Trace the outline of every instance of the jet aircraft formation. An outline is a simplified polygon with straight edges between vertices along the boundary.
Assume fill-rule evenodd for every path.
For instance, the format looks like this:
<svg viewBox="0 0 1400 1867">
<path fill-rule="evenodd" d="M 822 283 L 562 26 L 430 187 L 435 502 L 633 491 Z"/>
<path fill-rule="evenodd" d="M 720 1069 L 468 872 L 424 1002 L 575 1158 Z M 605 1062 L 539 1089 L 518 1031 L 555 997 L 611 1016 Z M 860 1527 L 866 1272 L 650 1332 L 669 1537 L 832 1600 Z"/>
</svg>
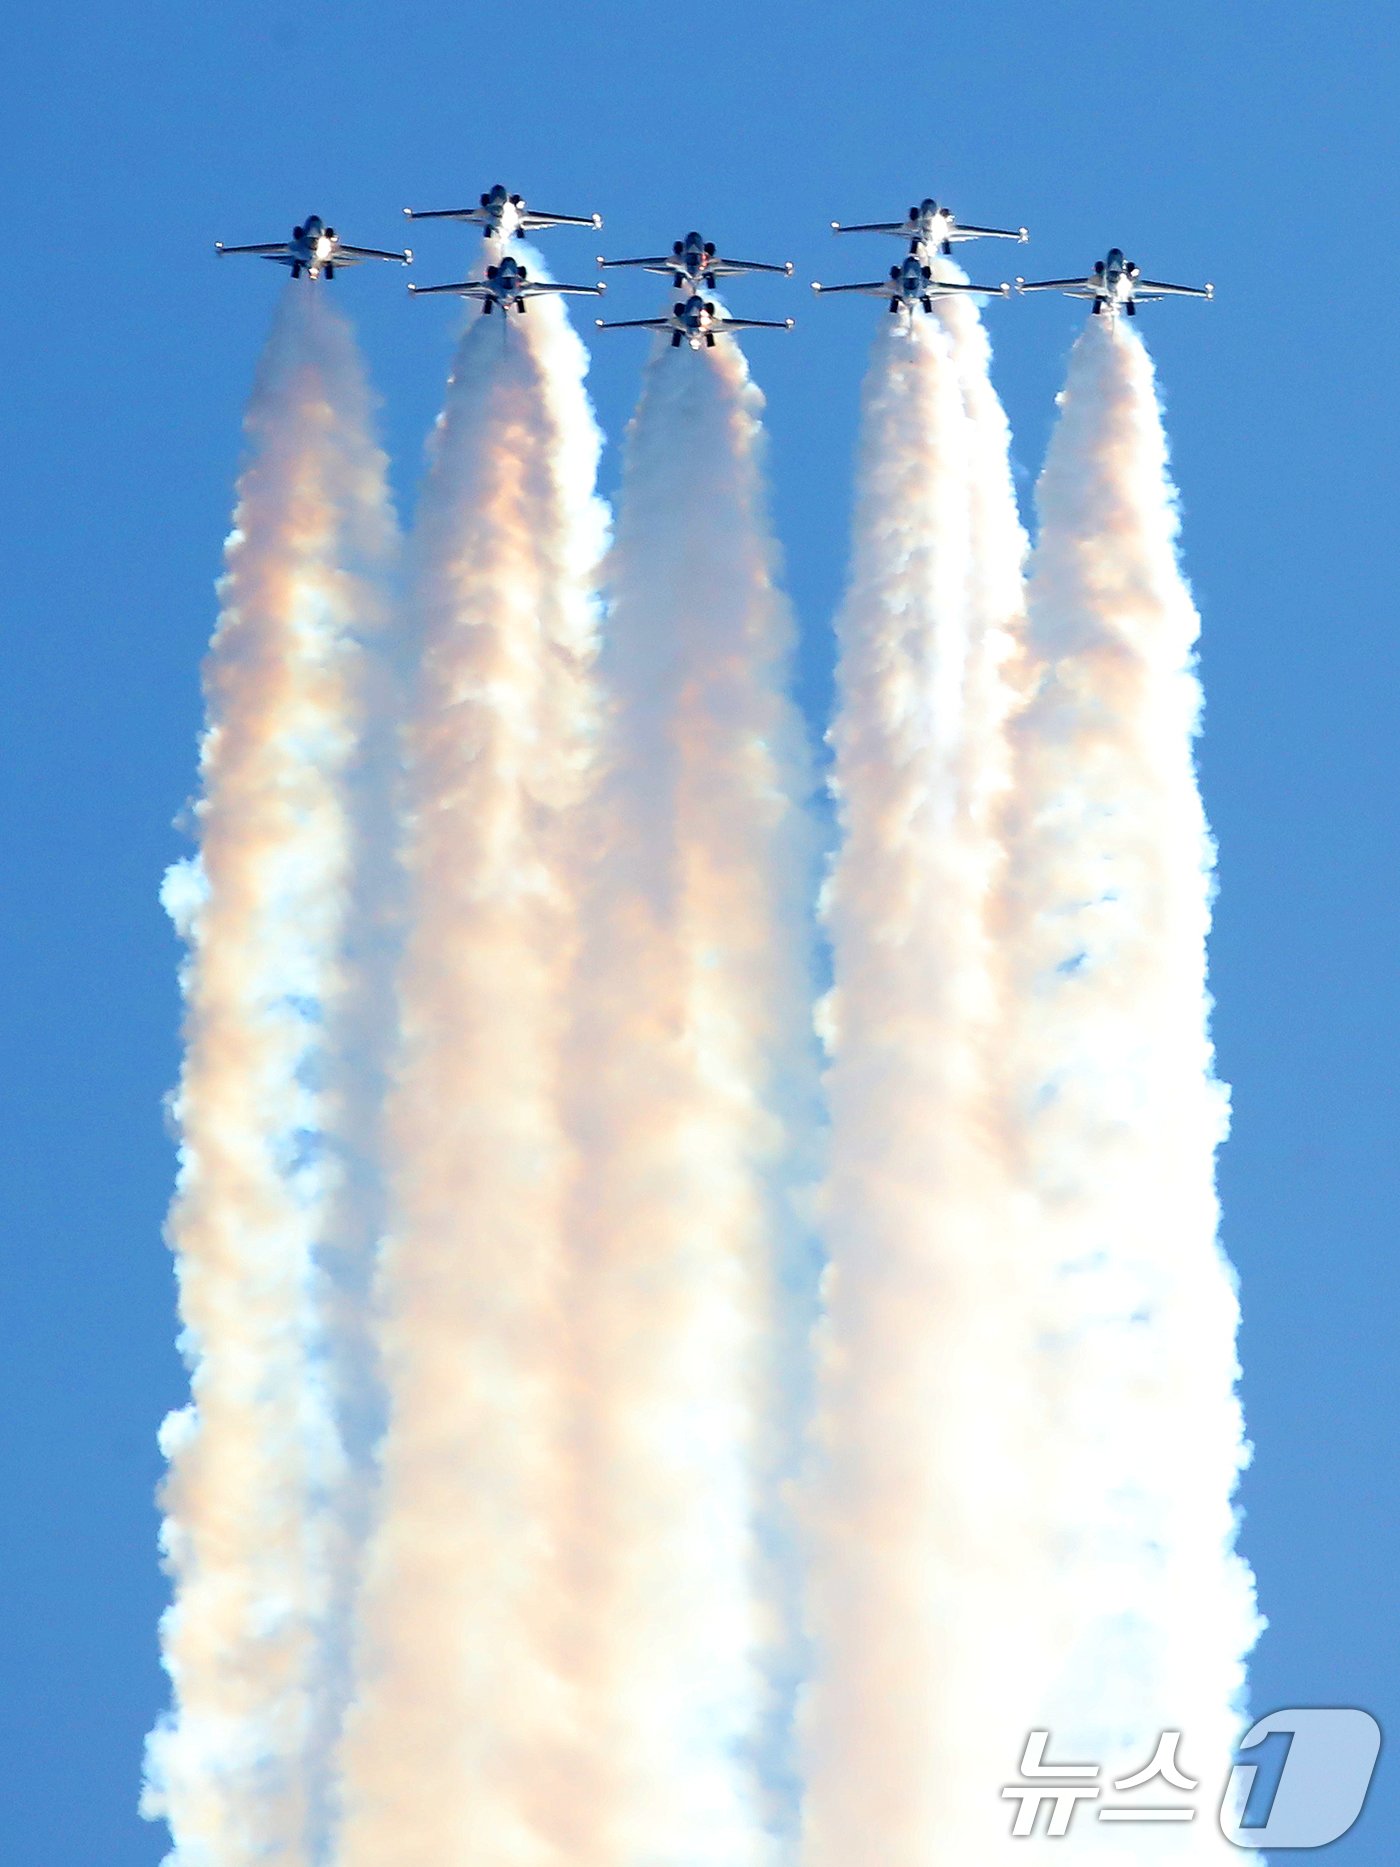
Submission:
<svg viewBox="0 0 1400 1867">
<path fill-rule="evenodd" d="M 448 220 L 480 227 L 490 257 L 477 273 L 456 282 L 407 288 L 415 296 L 450 294 L 480 302 L 483 313 L 525 313 L 531 298 L 546 295 L 604 295 L 606 283 L 573 284 L 534 279 L 518 256 L 506 250 L 511 241 L 557 227 L 602 228 L 601 215 L 566 215 L 531 209 L 523 197 L 497 184 L 470 207 L 403 211 L 412 220 Z M 793 263 L 731 259 L 693 230 L 666 252 L 631 258 L 596 258 L 599 270 L 632 269 L 668 279 L 674 296 L 664 312 L 654 317 L 595 321 L 600 329 L 648 329 L 670 334 L 671 347 L 712 348 L 719 336 L 749 329 L 793 329 L 794 319 L 738 318 L 704 295 L 724 279 L 756 274 L 792 276 Z M 955 244 L 976 239 L 1028 240 L 1027 228 L 999 228 L 960 222 L 947 205 L 927 197 L 899 221 L 831 225 L 833 232 L 892 235 L 908 241 L 908 254 L 881 279 L 835 284 L 812 283 L 816 294 L 856 293 L 884 299 L 892 316 L 932 313 L 936 299 L 966 295 L 985 298 L 1010 296 L 1012 283 L 979 284 L 936 276 L 935 260 L 951 256 Z M 1176 295 L 1212 299 L 1214 286 L 1183 286 L 1145 278 L 1140 267 L 1115 246 L 1082 277 L 1013 281 L 1019 294 L 1053 290 L 1090 302 L 1094 316 L 1135 318 L 1139 305 Z M 295 227 L 289 241 L 243 246 L 216 245 L 217 253 L 255 255 L 288 267 L 294 278 L 332 279 L 338 269 L 372 259 L 411 264 L 414 253 L 348 245 L 316 215 Z"/>
</svg>

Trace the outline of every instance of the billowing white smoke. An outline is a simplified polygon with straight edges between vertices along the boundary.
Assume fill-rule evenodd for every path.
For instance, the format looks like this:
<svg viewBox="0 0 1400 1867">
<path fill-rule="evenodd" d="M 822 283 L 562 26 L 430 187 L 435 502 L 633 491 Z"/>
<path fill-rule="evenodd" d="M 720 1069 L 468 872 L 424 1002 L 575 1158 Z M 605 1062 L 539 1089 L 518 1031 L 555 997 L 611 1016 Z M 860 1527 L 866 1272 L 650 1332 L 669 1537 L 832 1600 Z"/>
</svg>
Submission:
<svg viewBox="0 0 1400 1867">
<path fill-rule="evenodd" d="M 144 1812 L 168 1820 L 181 1867 L 307 1862 L 317 1819 L 316 1749 L 325 1720 L 335 1572 L 343 1565 L 343 1470 L 333 1389 L 323 1381 L 317 1249 L 354 1250 L 341 1229 L 343 1159 L 358 1118 L 334 1088 L 350 980 L 347 925 L 362 822 L 357 790 L 368 646 L 385 621 L 384 583 L 396 542 L 382 457 L 370 438 L 369 394 L 350 331 L 314 287 L 288 289 L 260 366 L 247 422 L 250 442 L 206 677 L 208 727 L 202 746 L 197 858 L 170 870 L 163 897 L 189 948 L 184 973 L 186 1054 L 175 1109 L 181 1130 L 180 1179 L 169 1222 L 193 1401 L 165 1423 L 164 1547 L 175 1596 L 161 1629 L 174 1707 L 150 1738 Z"/>
<path fill-rule="evenodd" d="M 1011 1846 L 998 1788 L 1013 1770 L 1034 1705 L 1034 1630 L 1024 1591 L 1028 1340 L 995 1068 L 1004 1011 L 994 922 L 1006 773 L 1007 670 L 1019 621 L 1022 541 L 1009 479 L 1006 424 L 986 376 L 987 350 L 975 313 L 960 307 L 951 316 L 886 320 L 867 381 L 850 586 L 840 618 L 834 775 L 842 841 L 825 896 L 835 978 L 827 1009 L 831 1138 L 823 1223 L 830 1258 L 819 1352 L 819 1413 L 811 1510 L 812 1671 L 803 1720 L 806 1769 L 805 1860 L 814 1867 L 878 1860 L 885 1867 L 924 1867 L 933 1858 L 989 1864 Z"/>
<path fill-rule="evenodd" d="M 406 936 L 400 988 L 400 1052 L 386 1120 L 391 1212 L 377 1288 L 389 1416 L 377 1529 L 369 1555 L 358 1620 L 358 1686 L 342 1757 L 343 1823 L 337 1858 L 347 1866 L 535 1863 L 566 1839 L 573 1816 L 562 1788 L 574 1717 L 560 1617 L 561 1539 L 572 1503 L 565 1439 L 569 1421 L 566 1197 L 569 1157 L 561 1116 L 561 1070 L 576 933 L 568 861 L 596 726 L 591 692 L 596 609 L 589 591 L 603 544 L 604 514 L 592 493 L 599 441 L 583 387 L 585 354 L 557 302 L 535 301 L 526 316 L 470 315 L 434 441 L 415 542 L 422 671 L 406 729 Z"/>
<path fill-rule="evenodd" d="M 1020 645 L 1024 620 L 1024 573 L 1028 542 L 1019 515 L 1010 462 L 1012 439 L 1006 413 L 991 380 L 991 347 L 978 302 L 964 295 L 935 299 L 933 312 L 947 332 L 966 416 L 970 569 L 968 599 L 971 622 L 965 719 L 977 752 L 967 771 L 970 805 L 980 818 L 994 810 L 1010 783 L 1005 725 L 1008 707 L 1021 680 Z M 966 282 L 966 272 L 949 258 L 934 260 L 935 277 Z M 993 301 L 992 316 L 1002 316 L 1002 307 Z"/>
<path fill-rule="evenodd" d="M 1200 622 L 1176 560 L 1177 512 L 1150 360 L 1130 328 L 1092 320 L 1078 340 L 1038 495 L 1040 532 L 1029 588 L 1029 703 L 1017 722 L 1006 930 L 1016 1012 L 1009 1055 L 1011 1132 L 1019 1178 L 1034 1205 L 1020 1245 L 1037 1271 L 1039 1410 L 1045 1420 L 1046 1582 L 1040 1597 L 1056 1667 L 1042 1706 L 1059 1757 L 1103 1763 L 1105 1785 L 1147 1763 L 1163 1728 L 1182 1730 L 1180 1763 L 1203 1784 L 1197 1821 L 1151 1835 L 1076 1818 L 1075 1847 L 1110 1860 L 1233 1858 L 1212 1819 L 1224 1786 L 1256 1624 L 1250 1573 L 1235 1554 L 1231 1496 L 1245 1455 L 1235 1384 L 1236 1290 L 1217 1244 L 1213 1154 L 1227 1127 L 1227 1094 L 1213 1076 L 1204 963 L 1214 856 L 1192 765 L 1200 696 L 1192 659 Z M 1138 1801 L 1172 1801 L 1159 1782 Z"/>
<path fill-rule="evenodd" d="M 786 1856 L 791 1764 L 780 1736 L 798 1660 L 785 1520 L 812 1299 L 802 1208 L 816 1123 L 809 1044 L 807 756 L 789 689 L 793 636 L 764 507 L 759 398 L 737 348 L 656 350 L 629 437 L 599 706 L 594 588 L 605 535 L 582 351 L 557 303 L 469 321 L 434 442 L 417 537 L 416 620 L 423 658 L 404 735 L 403 890 L 388 863 L 384 580 L 394 533 L 353 345 L 318 289 L 289 291 L 260 374 L 209 682 L 198 861 L 172 870 L 165 897 L 189 945 L 180 1185 L 171 1220 L 194 1402 L 167 1424 L 166 1547 L 176 1598 L 162 1630 L 175 1707 L 151 1739 L 146 1808 L 170 1821 L 180 1867 L 311 1867 L 326 1859 L 327 1763 L 348 1686 L 348 1593 L 357 1580 L 355 1687 L 335 1782 L 338 1866 L 761 1867 Z M 1232 1281 L 1217 1248 L 1212 1162 L 1226 1107 L 1211 1070 L 1203 960 L 1213 857 L 1192 769 L 1197 619 L 1175 559 L 1175 513 L 1150 365 L 1130 329 L 1091 324 L 1078 346 L 1045 474 L 1027 631 L 1006 430 L 976 312 L 945 302 L 935 317 L 884 319 L 867 388 L 853 570 L 841 619 L 834 771 L 843 841 L 827 887 L 830 1150 L 821 1215 L 829 1257 L 807 1522 L 811 1662 L 801 1725 L 805 1867 L 1022 1861 L 1005 1800 L 1031 1726 L 1051 1728 L 1051 1755 L 1126 1775 L 1174 1728 L 1202 1810 L 1189 1828 L 1112 1830 L 1082 1808 L 1064 1848 L 1112 1861 L 1225 1858 L 1209 1807 L 1223 1782 L 1255 1617 L 1229 1502 L 1242 1458 Z M 362 1554 L 378 1351 L 388 1411 L 368 1560 Z M 377 1130 L 386 1002 L 396 1007 L 386 1128 Z M 384 991 L 401 907 L 405 934 L 396 1001 Z M 385 1229 L 372 1307 L 365 1264 Z"/>
<path fill-rule="evenodd" d="M 747 1867 L 770 1856 L 786 1759 L 775 1739 L 795 1663 L 784 1606 L 795 1594 L 781 1521 L 766 1501 L 791 1461 L 797 1394 L 792 1372 L 813 1293 L 794 1196 L 811 1134 L 814 1081 L 804 909 L 811 881 L 810 781 L 800 719 L 789 695 L 795 630 L 779 589 L 762 474 L 761 398 L 732 339 L 709 351 L 656 347 L 627 443 L 617 540 L 608 571 L 605 770 L 597 801 L 571 1085 L 581 1174 L 572 1218 L 579 1509 L 573 1538 L 586 1780 L 573 1801 L 569 1860 L 595 1867 L 647 1860 L 661 1867 Z"/>
</svg>

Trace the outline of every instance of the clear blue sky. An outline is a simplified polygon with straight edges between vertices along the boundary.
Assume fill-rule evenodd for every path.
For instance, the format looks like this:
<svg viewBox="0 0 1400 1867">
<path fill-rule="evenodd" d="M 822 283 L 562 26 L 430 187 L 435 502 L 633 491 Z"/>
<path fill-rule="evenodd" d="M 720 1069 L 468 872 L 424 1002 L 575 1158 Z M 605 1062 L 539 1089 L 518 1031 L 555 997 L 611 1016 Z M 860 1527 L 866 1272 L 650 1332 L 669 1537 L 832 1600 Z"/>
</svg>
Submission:
<svg viewBox="0 0 1400 1867">
<path fill-rule="evenodd" d="M 694 226 L 753 257 L 794 258 L 799 283 L 752 282 L 734 302 L 800 320 L 793 338 L 755 334 L 747 349 L 770 401 L 776 515 L 805 632 L 804 691 L 819 708 L 829 681 L 828 622 L 841 585 L 857 393 L 878 306 L 810 300 L 805 279 L 855 275 L 877 251 L 830 240 L 830 218 L 882 218 L 933 192 L 968 217 L 1032 227 L 1010 269 L 1075 271 L 1115 241 L 1163 277 L 1216 280 L 1217 303 L 1160 306 L 1142 319 L 1166 385 L 1191 571 L 1206 619 L 1204 784 L 1223 855 L 1214 969 L 1219 1047 L 1238 1113 L 1222 1170 L 1227 1244 L 1244 1277 L 1246 1402 L 1256 1450 L 1245 1539 L 1272 1625 L 1256 1658 L 1255 1705 L 1352 1702 L 1388 1717 L 1396 1702 L 1397 1196 L 1400 1192 L 1395 743 L 1400 664 L 1392 572 L 1396 413 L 1396 59 L 1391 9 L 1314 0 L 999 0 L 943 9 L 905 0 L 846 7 L 722 0 L 701 7 L 520 0 L 505 8 L 252 0 L 241 6 L 59 4 L 10 18 L 3 331 L 5 676 L 0 688 L 0 976 L 4 982 L 0 1421 L 0 1859 L 27 1867 L 152 1867 L 163 1839 L 134 1816 L 141 1738 L 165 1692 L 156 1664 L 155 1427 L 184 1389 L 173 1347 L 171 1272 L 159 1232 L 173 1165 L 159 1105 L 176 1072 L 175 944 L 156 903 L 162 867 L 185 846 L 170 825 L 192 781 L 198 689 L 250 375 L 282 278 L 270 266 L 216 263 L 210 243 L 275 238 L 314 210 L 357 243 L 403 243 L 402 204 L 453 205 L 499 179 L 562 211 L 602 211 L 606 251 L 643 251 Z M 366 268 L 333 286 L 366 345 L 405 506 L 446 369 L 454 312 L 405 297 L 402 273 Z M 991 307 L 998 371 L 1027 485 L 1037 470 L 1079 307 L 1030 299 Z M 616 438 L 635 392 L 646 340 L 623 333 L 596 341 L 599 414 Z M 1370 1812 L 1335 1857 L 1365 1867 L 1393 1861 L 1400 1801 L 1383 1760 Z M 460 275 L 467 234 L 415 228 L 421 281 Z M 595 235 L 557 233 L 547 248 L 556 267 L 590 277 Z M 657 282 L 616 283 L 613 313 L 642 316 L 662 294 Z"/>
</svg>

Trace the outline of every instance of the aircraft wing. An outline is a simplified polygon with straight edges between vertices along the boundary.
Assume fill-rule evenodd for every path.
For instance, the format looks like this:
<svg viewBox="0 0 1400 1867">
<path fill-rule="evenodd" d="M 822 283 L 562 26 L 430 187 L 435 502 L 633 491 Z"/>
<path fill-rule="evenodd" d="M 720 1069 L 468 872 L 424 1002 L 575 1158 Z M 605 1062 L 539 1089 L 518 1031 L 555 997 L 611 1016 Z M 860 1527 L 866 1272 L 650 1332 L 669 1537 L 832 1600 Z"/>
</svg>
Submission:
<svg viewBox="0 0 1400 1867">
<path fill-rule="evenodd" d="M 604 284 L 591 285 L 576 285 L 562 283 L 529 281 L 518 289 L 521 297 L 556 294 L 603 295 L 607 289 Z"/>
<path fill-rule="evenodd" d="M 472 222 L 480 224 L 487 219 L 486 210 L 479 207 L 456 210 L 415 210 L 407 207 L 403 210 L 405 217 L 412 219 L 427 219 L 440 218 Z"/>
<path fill-rule="evenodd" d="M 876 232 L 892 234 L 905 234 L 914 231 L 909 222 L 885 223 L 844 224 L 832 221 L 831 226 L 833 231 L 838 233 L 851 232 Z"/>
<path fill-rule="evenodd" d="M 290 245 L 285 242 L 230 246 L 219 242 L 215 243 L 215 252 L 221 256 L 233 254 L 241 254 L 261 256 L 271 258 L 282 258 L 290 256 Z"/>
<path fill-rule="evenodd" d="M 1001 229 L 958 223 L 953 227 L 949 236 L 954 241 L 967 238 L 992 237 L 1012 239 L 1022 243 L 1028 241 L 1028 230 L 1024 227 L 1013 229 Z"/>
<path fill-rule="evenodd" d="M 1140 297 L 1145 293 L 1160 295 L 1178 295 L 1195 296 L 1209 299 L 1213 298 L 1213 285 L 1209 284 L 1200 288 L 1176 285 L 1150 280 L 1140 279 L 1136 282 L 1134 295 Z"/>
<path fill-rule="evenodd" d="M 679 257 L 662 255 L 628 259 L 607 259 L 598 255 L 597 263 L 602 268 L 656 268 L 668 271 L 684 270 L 683 264 Z"/>
<path fill-rule="evenodd" d="M 982 285 L 959 281 L 935 281 L 929 282 L 928 295 L 937 296 L 952 294 L 969 294 L 989 296 L 1007 296 L 1010 292 L 1010 286 L 1005 281 L 994 285 Z"/>
<path fill-rule="evenodd" d="M 1018 278 L 1016 282 L 1017 292 L 1027 292 L 1054 289 L 1085 296 L 1098 296 L 1098 292 L 1090 286 L 1084 277 L 1069 279 L 1058 279 L 1042 281 L 1028 281 Z"/>
<path fill-rule="evenodd" d="M 888 296 L 892 295 L 893 281 L 882 281 L 829 285 L 813 282 L 812 289 L 819 293 L 859 293 L 871 295 Z"/>
<path fill-rule="evenodd" d="M 600 319 L 594 321 L 598 329 L 619 328 L 641 328 L 661 330 L 672 330 L 676 328 L 669 317 L 658 317 L 641 319 L 607 321 Z"/>
<path fill-rule="evenodd" d="M 521 226 L 526 232 L 532 229 L 561 225 L 589 226 L 595 228 L 602 228 L 602 217 L 597 214 L 586 216 L 573 216 L 548 213 L 527 209 L 521 216 Z"/>
<path fill-rule="evenodd" d="M 418 296 L 440 294 L 454 294 L 466 297 L 491 296 L 491 288 L 485 281 L 464 281 L 437 285 L 423 286 L 410 283 L 408 287 L 409 293 Z"/>
<path fill-rule="evenodd" d="M 353 262 L 368 259 L 376 259 L 406 264 L 412 263 L 412 249 L 393 251 L 364 248 L 338 243 L 334 263 L 339 264 L 348 260 Z"/>
<path fill-rule="evenodd" d="M 790 276 L 794 270 L 792 262 L 785 262 L 781 264 L 723 259 L 712 262 L 704 269 L 716 275 L 736 275 L 748 273 L 766 273 Z"/>
<path fill-rule="evenodd" d="M 729 331 L 745 329 L 779 329 L 792 330 L 795 321 L 790 318 L 783 320 L 761 320 L 729 317 L 725 316 L 720 326 L 720 331 Z"/>
</svg>

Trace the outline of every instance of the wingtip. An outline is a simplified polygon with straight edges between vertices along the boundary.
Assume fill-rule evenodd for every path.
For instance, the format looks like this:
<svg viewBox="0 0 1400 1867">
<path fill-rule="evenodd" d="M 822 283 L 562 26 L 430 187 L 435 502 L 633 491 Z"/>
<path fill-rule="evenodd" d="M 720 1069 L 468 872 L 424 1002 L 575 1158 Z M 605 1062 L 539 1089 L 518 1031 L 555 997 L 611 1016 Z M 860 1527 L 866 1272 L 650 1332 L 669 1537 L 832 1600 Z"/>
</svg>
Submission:
<svg viewBox="0 0 1400 1867">
<path fill-rule="evenodd" d="M 404 249 L 402 256 L 402 263 L 406 265 L 412 264 L 414 259 L 414 254 L 412 249 Z"/>
<path fill-rule="evenodd" d="M 1017 276 L 1014 281 L 1015 288 L 1018 293 L 1024 292 L 1026 282 L 1023 276 Z"/>
<path fill-rule="evenodd" d="M 595 213 L 592 217 L 592 224 L 595 229 L 601 229 L 603 225 L 603 219 L 600 213 Z"/>
<path fill-rule="evenodd" d="M 792 276 L 794 272 L 794 262 L 789 261 L 784 263 L 784 271 L 787 276 Z"/>
<path fill-rule="evenodd" d="M 600 318 L 595 318 L 594 323 L 595 323 L 595 327 L 599 329 L 604 328 L 604 321 Z"/>
<path fill-rule="evenodd" d="M 788 317 L 785 321 L 785 328 L 790 331 L 794 328 L 795 321 L 792 317 Z"/>
<path fill-rule="evenodd" d="M 406 206 L 401 210 L 404 216 L 411 219 L 414 218 L 414 210 Z"/>
<path fill-rule="evenodd" d="M 833 219 L 829 224 L 832 231 L 839 231 L 841 227 L 841 223 Z"/>
<path fill-rule="evenodd" d="M 811 284 L 811 288 L 814 293 L 819 293 L 823 288 L 820 282 L 813 281 Z"/>
<path fill-rule="evenodd" d="M 1213 282 L 1208 282 L 1206 286 L 1206 296 L 1208 300 L 1212 300 L 1214 296 L 1214 292 L 1215 288 Z"/>
<path fill-rule="evenodd" d="M 1029 238 L 1028 229 L 1024 226 L 1018 227 L 1018 239 L 1019 243 L 1027 243 Z"/>
<path fill-rule="evenodd" d="M 216 241 L 214 244 L 214 249 L 218 255 L 222 256 L 225 250 L 224 243 Z"/>
</svg>

